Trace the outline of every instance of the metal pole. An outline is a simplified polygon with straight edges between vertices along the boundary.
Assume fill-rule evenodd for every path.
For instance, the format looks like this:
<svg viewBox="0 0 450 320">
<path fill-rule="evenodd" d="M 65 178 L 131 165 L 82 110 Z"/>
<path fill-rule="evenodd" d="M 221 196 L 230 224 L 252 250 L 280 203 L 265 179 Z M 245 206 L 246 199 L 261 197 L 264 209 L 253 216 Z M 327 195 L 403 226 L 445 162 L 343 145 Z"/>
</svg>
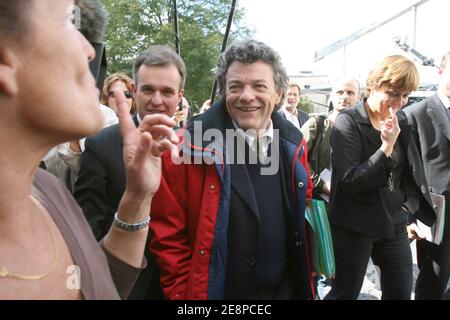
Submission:
<svg viewBox="0 0 450 320">
<path fill-rule="evenodd" d="M 415 6 L 413 8 L 413 44 L 412 42 L 413 47 L 416 47 L 416 43 L 417 29 L 417 14 L 418 8 L 419 7 Z"/>
<path fill-rule="evenodd" d="M 220 54 L 224 52 L 227 46 L 229 36 L 232 22 L 233 22 L 233 19 L 235 11 L 236 0 L 232 0 L 231 8 L 229 14 L 228 18 L 227 25 L 223 41 L 221 50 Z M 210 100 L 211 102 L 211 107 L 213 104 L 215 99 L 217 87 L 217 81 L 215 80 L 214 82 Z"/>
<path fill-rule="evenodd" d="M 343 74 L 345 77 L 346 73 L 346 45 L 344 45 L 343 48 Z"/>
<path fill-rule="evenodd" d="M 178 24 L 178 18 L 177 5 L 177 1 L 175 0 L 173 0 L 173 6 L 174 24 L 175 42 L 175 46 L 177 54 L 181 56 L 180 47 L 179 31 Z"/>
</svg>

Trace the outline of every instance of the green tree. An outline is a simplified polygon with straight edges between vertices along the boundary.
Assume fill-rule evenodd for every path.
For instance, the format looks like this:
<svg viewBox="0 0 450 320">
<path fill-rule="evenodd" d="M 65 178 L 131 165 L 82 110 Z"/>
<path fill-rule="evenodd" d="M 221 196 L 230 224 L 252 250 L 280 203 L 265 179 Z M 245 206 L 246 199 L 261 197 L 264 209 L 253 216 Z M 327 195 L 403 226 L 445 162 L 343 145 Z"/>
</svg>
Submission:
<svg viewBox="0 0 450 320">
<path fill-rule="evenodd" d="M 194 111 L 198 110 L 204 101 L 209 98 L 214 80 L 214 70 L 217 64 L 231 4 L 231 0 L 178 0 L 178 20 L 181 55 L 186 65 L 188 74 L 185 89 L 185 95 Z M 175 49 L 173 5 L 173 0 L 103 0 L 104 5 L 109 14 L 109 20 L 106 39 L 106 44 L 108 60 L 108 74 L 120 71 L 126 72 L 131 76 L 133 62 L 137 54 L 153 44 L 167 44 Z M 251 30 L 242 23 L 245 11 L 241 8 L 236 8 L 230 40 L 248 37 L 252 34 Z"/>
<path fill-rule="evenodd" d="M 305 96 L 301 96 L 300 99 L 299 103 L 297 106 L 299 109 L 309 114 L 314 112 L 314 105 L 311 101 L 309 97 Z"/>
</svg>

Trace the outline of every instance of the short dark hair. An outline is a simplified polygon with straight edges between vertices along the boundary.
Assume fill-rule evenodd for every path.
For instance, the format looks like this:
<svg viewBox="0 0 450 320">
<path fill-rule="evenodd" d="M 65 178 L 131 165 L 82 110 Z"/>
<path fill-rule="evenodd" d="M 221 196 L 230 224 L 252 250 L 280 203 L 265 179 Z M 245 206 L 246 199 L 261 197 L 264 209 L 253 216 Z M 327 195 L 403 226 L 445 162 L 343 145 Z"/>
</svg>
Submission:
<svg viewBox="0 0 450 320">
<path fill-rule="evenodd" d="M 300 85 L 296 83 L 291 82 L 291 83 L 288 84 L 288 89 L 291 88 L 296 87 L 298 89 L 299 93 L 300 96 L 302 92 Z"/>
<path fill-rule="evenodd" d="M 2 0 L 0 3 L 0 37 L 5 37 L 12 40 L 19 42 L 23 41 L 24 38 L 28 38 L 26 35 L 29 30 L 30 26 L 30 8 L 33 4 L 34 1 L 28 0 L 23 0 L 19 1 L 15 0 Z"/>
<path fill-rule="evenodd" d="M 180 86 L 180 90 L 184 88 L 185 83 L 186 79 L 186 68 L 184 63 L 180 56 L 176 53 L 173 49 L 166 45 L 152 45 L 144 51 L 138 55 L 138 56 L 135 60 L 133 68 L 133 76 L 136 86 L 138 83 L 137 78 L 137 74 L 139 70 L 142 65 L 149 66 L 162 66 L 173 65 L 177 68 L 181 78 Z"/>
<path fill-rule="evenodd" d="M 31 36 L 27 34 L 30 30 L 30 16 L 32 7 L 35 3 L 35 0 L 0 0 L 0 37 L 4 37 L 15 41 L 19 44 L 22 44 L 29 40 Z M 79 4 L 80 0 L 74 0 L 75 5 Z"/>
<path fill-rule="evenodd" d="M 80 21 L 81 19 L 80 31 L 87 40 L 91 43 L 102 43 L 106 34 L 106 29 L 108 20 L 106 11 L 100 0 L 78 0 L 78 6 L 80 10 Z"/>
<path fill-rule="evenodd" d="M 218 67 L 217 66 L 216 77 L 220 96 L 225 97 L 226 77 L 227 71 L 231 64 L 235 61 L 245 64 L 249 64 L 261 61 L 270 65 L 273 70 L 275 86 L 277 91 L 282 91 L 282 96 L 279 103 L 274 110 L 277 110 L 282 104 L 285 97 L 288 81 L 288 77 L 284 67 L 281 62 L 281 58 L 278 53 L 264 43 L 249 39 L 237 42 L 229 46 L 224 53 L 221 54 Z"/>
</svg>

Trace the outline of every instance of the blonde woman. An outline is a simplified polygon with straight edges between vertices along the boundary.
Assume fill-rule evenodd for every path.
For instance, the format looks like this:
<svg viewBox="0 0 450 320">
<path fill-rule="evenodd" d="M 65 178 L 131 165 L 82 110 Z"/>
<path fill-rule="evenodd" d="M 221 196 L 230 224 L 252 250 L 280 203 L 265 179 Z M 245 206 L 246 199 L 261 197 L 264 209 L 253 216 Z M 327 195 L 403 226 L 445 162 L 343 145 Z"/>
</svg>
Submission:
<svg viewBox="0 0 450 320">
<path fill-rule="evenodd" d="M 133 80 L 124 73 L 119 72 L 113 74 L 106 78 L 102 92 L 101 99 L 101 103 L 109 107 L 118 115 L 117 100 L 115 94 L 116 91 L 123 92 L 125 96 L 127 105 L 131 114 L 136 114 L 136 106 L 132 92 Z"/>
<path fill-rule="evenodd" d="M 419 73 L 414 63 L 403 56 L 395 55 L 384 58 L 368 75 L 364 100 L 354 107 L 343 111 L 338 115 L 331 132 L 332 160 L 332 172 L 330 212 L 336 263 L 336 276 L 331 290 L 325 299 L 356 299 L 360 291 L 370 256 L 381 271 L 382 299 L 410 299 L 412 288 L 412 259 L 407 230 L 408 213 L 412 213 L 429 225 L 433 223 L 434 215 L 420 157 L 410 135 L 411 129 L 401 109 L 407 103 L 409 94 L 418 88 L 419 80 Z"/>
</svg>

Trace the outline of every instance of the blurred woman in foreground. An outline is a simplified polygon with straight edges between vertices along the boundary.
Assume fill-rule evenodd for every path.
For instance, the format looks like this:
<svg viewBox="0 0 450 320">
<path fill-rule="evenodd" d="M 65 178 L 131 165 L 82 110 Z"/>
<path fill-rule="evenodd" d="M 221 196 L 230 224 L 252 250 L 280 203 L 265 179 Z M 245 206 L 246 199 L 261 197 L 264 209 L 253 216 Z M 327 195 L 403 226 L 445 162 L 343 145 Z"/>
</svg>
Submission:
<svg viewBox="0 0 450 320">
<path fill-rule="evenodd" d="M 1 0 L 0 5 L 0 143 L 1 149 L 0 192 L 0 299 L 114 299 L 126 297 L 145 261 L 143 255 L 147 235 L 151 200 L 160 183 L 160 154 L 166 150 L 175 151 L 174 145 L 178 140 L 172 129 L 174 121 L 163 115 L 148 116 L 137 129 L 128 112 L 123 92 L 117 92 L 119 115 L 124 142 L 124 157 L 127 174 L 126 190 L 119 207 L 114 224 L 99 246 L 96 241 L 80 209 L 71 195 L 57 179 L 38 168 L 41 158 L 55 145 L 94 134 L 102 128 L 102 115 L 98 107 L 98 91 L 88 66 L 89 60 L 94 58 L 94 50 L 73 24 L 74 0 Z"/>
</svg>

